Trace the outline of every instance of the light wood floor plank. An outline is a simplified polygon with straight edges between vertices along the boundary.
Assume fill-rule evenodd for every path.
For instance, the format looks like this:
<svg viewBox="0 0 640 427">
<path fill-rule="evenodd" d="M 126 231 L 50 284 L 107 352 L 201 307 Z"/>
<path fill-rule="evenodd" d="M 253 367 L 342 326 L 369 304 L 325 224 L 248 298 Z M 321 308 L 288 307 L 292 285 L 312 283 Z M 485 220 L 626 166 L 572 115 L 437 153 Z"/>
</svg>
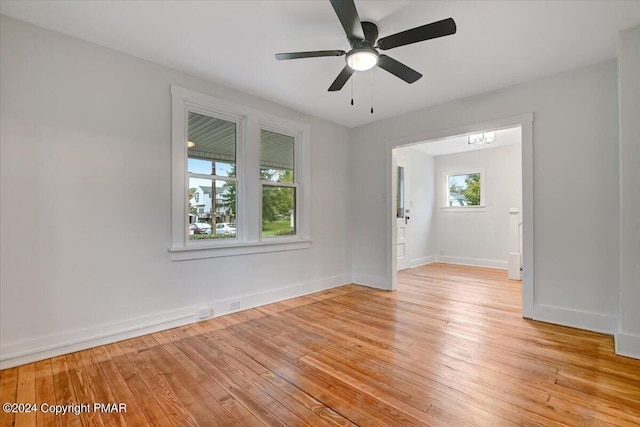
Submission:
<svg viewBox="0 0 640 427">
<path fill-rule="evenodd" d="M 17 402 L 18 376 L 19 367 L 14 367 L 0 371 L 0 403 L 13 403 Z M 0 411 L 0 426 L 13 426 L 15 423 L 15 413 L 10 411 L 4 411 Z"/>
<path fill-rule="evenodd" d="M 16 399 L 16 403 L 32 405 L 36 402 L 36 378 L 35 363 L 19 366 L 18 373 L 18 385 Z M 20 427 L 33 425 L 37 417 L 37 412 L 31 409 L 32 412 L 24 412 L 20 411 L 15 414 L 15 426 Z"/>
<path fill-rule="evenodd" d="M 82 368 L 82 364 L 78 352 L 67 354 L 65 358 L 68 369 L 70 382 L 73 388 L 75 400 L 71 403 L 85 404 L 92 404 L 99 401 L 97 398 L 91 381 Z M 91 411 L 81 411 L 79 416 L 84 426 L 104 426 L 100 413 Z"/>
<path fill-rule="evenodd" d="M 0 399 L 4 402 L 69 405 L 118 402 L 127 403 L 127 413 L 33 414 L 0 413 L 0 426 L 172 426 L 467 426 L 640 426 L 640 361 L 614 355 L 612 336 L 522 319 L 520 282 L 507 280 L 505 271 L 485 268 L 435 264 L 399 272 L 397 291 L 387 292 L 356 285 L 345 286 L 169 330 L 0 371 Z"/>
<path fill-rule="evenodd" d="M 237 370 L 246 378 L 254 382 L 263 390 L 303 420 L 311 425 L 323 426 L 328 425 L 348 425 L 348 420 L 344 419 L 332 410 L 298 389 L 283 381 L 274 381 L 277 376 L 263 365 L 250 358 L 245 354 L 221 339 L 214 339 L 202 334 L 193 339 L 205 348 L 217 350 L 223 359 L 219 361 L 225 364 L 228 370 Z"/>
<path fill-rule="evenodd" d="M 104 346 L 107 356 L 114 365 L 117 370 L 116 376 L 120 375 L 125 382 L 129 392 L 125 390 L 118 395 L 121 402 L 127 403 L 129 408 L 129 402 L 135 402 L 139 407 L 148 424 L 155 426 L 179 426 L 181 425 L 172 418 L 168 417 L 165 411 L 169 412 L 169 407 L 160 407 L 162 401 L 161 396 L 151 391 L 146 385 L 136 369 L 130 362 L 120 347 L 118 343 Z M 140 414 L 132 415 L 132 426 L 135 421 Z M 131 394 L 131 398 L 127 397 Z"/>
<path fill-rule="evenodd" d="M 42 411 L 37 402 L 49 402 L 53 404 L 56 400 L 55 395 L 53 375 L 52 370 L 51 359 L 47 359 L 47 360 L 36 362 L 36 393 L 35 402 L 38 407 L 38 412 L 36 413 L 37 425 L 56 427 L 60 425 L 60 420 L 56 415 L 48 411 Z"/>
<path fill-rule="evenodd" d="M 125 415 L 121 414 L 120 420 L 125 421 L 123 424 L 146 425 L 151 420 L 146 418 L 144 409 L 131 392 L 126 381 L 119 370 L 115 361 L 111 359 L 110 355 L 105 347 L 102 346 L 92 349 L 93 357 L 96 362 L 96 368 L 101 370 L 102 376 L 107 383 L 111 391 L 110 396 L 111 402 L 121 403 L 126 403 L 127 417 L 127 421 L 123 420 Z"/>
<path fill-rule="evenodd" d="M 230 393 L 204 370 L 202 369 L 176 346 L 174 342 L 182 347 L 179 341 L 175 339 L 174 331 L 166 331 L 159 334 L 154 334 L 154 337 L 158 336 L 158 341 L 163 342 L 163 346 L 172 357 L 186 369 L 212 397 L 218 401 L 241 425 L 265 425 L 256 417 Z"/>
<path fill-rule="evenodd" d="M 162 378 L 167 388 L 185 412 L 191 416 L 196 425 L 223 426 L 225 421 L 230 425 L 236 425 L 226 411 L 199 385 L 195 379 L 186 373 L 183 367 L 170 358 L 164 349 L 152 343 L 147 342 L 146 337 L 140 337 L 129 340 L 137 351 L 140 358 L 149 366 L 156 370 L 157 376 Z"/>
<path fill-rule="evenodd" d="M 186 407 L 189 402 L 182 402 L 176 396 L 162 373 L 163 367 L 149 364 L 141 356 L 139 351 L 135 349 L 131 339 L 117 343 L 121 350 L 135 370 L 150 392 L 151 396 L 157 401 L 159 406 L 162 410 L 172 425 L 181 426 L 197 426 L 198 424 L 193 415 L 186 410 Z"/>
<path fill-rule="evenodd" d="M 75 396 L 65 356 L 61 356 L 50 359 L 54 381 L 55 402 L 51 402 L 41 401 L 37 403 L 41 404 L 46 403 L 64 406 L 81 403 Z M 80 416 L 67 412 L 56 416 L 60 423 L 60 427 L 77 427 L 82 425 Z"/>
</svg>

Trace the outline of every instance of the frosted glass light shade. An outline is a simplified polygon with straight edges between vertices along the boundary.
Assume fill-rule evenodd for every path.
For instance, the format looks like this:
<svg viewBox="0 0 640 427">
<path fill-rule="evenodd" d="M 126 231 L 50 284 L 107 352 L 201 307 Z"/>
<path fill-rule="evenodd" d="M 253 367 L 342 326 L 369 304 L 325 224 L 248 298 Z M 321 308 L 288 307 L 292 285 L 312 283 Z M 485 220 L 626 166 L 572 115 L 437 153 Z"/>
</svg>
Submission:
<svg viewBox="0 0 640 427">
<path fill-rule="evenodd" d="M 370 69 L 374 67 L 377 63 L 378 59 L 378 55 L 371 51 L 364 50 L 355 52 L 347 56 L 347 64 L 353 69 L 357 71 L 365 71 Z"/>
</svg>

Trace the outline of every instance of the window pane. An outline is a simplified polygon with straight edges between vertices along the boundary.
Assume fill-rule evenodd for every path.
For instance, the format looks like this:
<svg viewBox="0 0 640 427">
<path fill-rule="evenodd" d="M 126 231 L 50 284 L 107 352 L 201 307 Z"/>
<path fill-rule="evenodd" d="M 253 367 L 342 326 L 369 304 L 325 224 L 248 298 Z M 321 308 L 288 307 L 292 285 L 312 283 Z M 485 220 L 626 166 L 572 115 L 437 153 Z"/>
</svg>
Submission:
<svg viewBox="0 0 640 427">
<path fill-rule="evenodd" d="M 448 176 L 448 187 L 449 193 L 448 202 L 448 206 L 479 206 L 481 201 L 480 186 L 480 173 L 472 173 L 468 174 L 452 175 Z"/>
<path fill-rule="evenodd" d="M 294 144 L 295 138 L 290 136 L 284 135 L 272 131 L 261 130 L 261 146 L 260 167 L 261 179 L 276 182 L 287 182 L 291 183 L 295 182 L 294 171 Z"/>
<path fill-rule="evenodd" d="M 397 210 L 397 218 L 404 218 L 405 207 L 404 206 L 404 167 L 397 167 L 397 198 L 396 202 Z"/>
<path fill-rule="evenodd" d="M 195 113 L 189 111 L 188 120 L 188 171 L 192 173 L 223 176 L 235 177 L 236 157 L 236 124 L 231 122 Z"/>
<path fill-rule="evenodd" d="M 262 236 L 292 235 L 296 234 L 296 214 L 295 210 L 296 204 L 296 188 L 290 187 L 282 187 L 263 185 L 262 188 Z"/>
<path fill-rule="evenodd" d="M 196 178 L 189 178 L 189 219 L 188 232 L 190 240 L 236 237 L 236 205 L 237 201 L 236 188 L 236 181 L 208 180 Z"/>
</svg>

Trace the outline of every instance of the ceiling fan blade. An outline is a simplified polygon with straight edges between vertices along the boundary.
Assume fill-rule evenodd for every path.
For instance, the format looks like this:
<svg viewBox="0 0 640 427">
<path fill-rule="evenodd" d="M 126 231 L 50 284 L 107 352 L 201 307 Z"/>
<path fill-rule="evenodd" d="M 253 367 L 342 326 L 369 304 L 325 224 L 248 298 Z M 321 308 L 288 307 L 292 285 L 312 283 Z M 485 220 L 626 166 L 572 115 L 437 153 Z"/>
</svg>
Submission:
<svg viewBox="0 0 640 427">
<path fill-rule="evenodd" d="M 337 91 L 341 90 L 346 83 L 354 72 L 352 68 L 346 65 L 331 85 L 327 91 Z"/>
<path fill-rule="evenodd" d="M 353 0 L 330 0 L 332 6 L 339 20 L 342 25 L 349 40 L 364 40 L 364 34 L 360 20 Z"/>
<path fill-rule="evenodd" d="M 422 74 L 401 63 L 394 59 L 386 55 L 383 54 L 379 56 L 378 66 L 401 79 L 410 84 L 413 83 L 422 77 Z"/>
<path fill-rule="evenodd" d="M 382 50 L 386 50 L 401 46 L 436 38 L 454 34 L 456 33 L 456 26 L 455 22 L 451 17 L 443 20 L 435 22 L 401 32 L 382 38 L 378 40 L 377 47 Z"/>
<path fill-rule="evenodd" d="M 345 53 L 345 51 L 339 50 L 327 50 L 323 51 L 312 51 L 302 52 L 282 53 L 278 53 L 274 55 L 277 60 L 286 60 L 304 58 L 318 57 L 337 56 L 343 56 Z"/>
</svg>

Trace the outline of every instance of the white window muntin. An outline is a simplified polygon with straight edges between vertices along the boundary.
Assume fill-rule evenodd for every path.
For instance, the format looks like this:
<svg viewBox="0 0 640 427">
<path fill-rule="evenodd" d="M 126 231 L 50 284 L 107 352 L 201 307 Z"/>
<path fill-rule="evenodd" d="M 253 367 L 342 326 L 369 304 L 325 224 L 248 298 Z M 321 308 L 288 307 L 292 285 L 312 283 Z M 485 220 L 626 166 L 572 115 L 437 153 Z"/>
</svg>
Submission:
<svg viewBox="0 0 640 427">
<path fill-rule="evenodd" d="M 235 239 L 242 240 L 243 232 L 245 226 L 244 221 L 244 217 L 241 217 L 242 207 L 242 191 L 241 178 L 244 166 L 243 161 L 244 131 L 246 124 L 246 117 L 205 107 L 189 102 L 185 102 L 185 127 L 184 146 L 185 198 L 189 193 L 189 178 L 196 178 L 210 180 L 215 184 L 215 180 L 226 181 L 231 181 L 236 183 L 236 224 L 238 232 Z M 188 159 L 188 149 L 187 145 L 188 135 L 188 117 L 190 112 L 231 122 L 235 124 L 235 177 L 222 175 L 202 174 L 189 172 L 187 167 Z M 211 246 L 213 245 L 224 246 L 225 242 L 216 239 L 206 240 L 189 240 L 188 233 L 185 233 L 184 243 L 188 246 Z M 189 208 L 189 204 L 185 202 L 185 217 L 188 223 Z M 213 227 L 215 223 L 215 212 L 212 212 L 214 219 Z M 187 228 L 187 223 L 183 226 Z"/>
<path fill-rule="evenodd" d="M 294 179 L 294 183 L 278 182 L 267 180 L 260 180 L 260 189 L 263 185 L 275 187 L 284 187 L 295 188 L 295 214 L 296 234 L 284 236 L 264 236 L 260 232 L 260 239 L 278 239 L 289 238 L 300 235 L 299 225 L 300 223 L 300 212 L 302 196 L 300 192 L 300 185 L 301 175 L 299 165 L 301 162 L 302 153 L 301 146 L 301 139 L 302 133 L 298 131 L 293 130 L 270 123 L 260 122 L 260 130 L 269 131 L 294 138 L 294 145 L 293 149 L 294 157 L 293 161 Z M 260 198 L 260 222 L 262 222 L 262 196 Z"/>
</svg>

